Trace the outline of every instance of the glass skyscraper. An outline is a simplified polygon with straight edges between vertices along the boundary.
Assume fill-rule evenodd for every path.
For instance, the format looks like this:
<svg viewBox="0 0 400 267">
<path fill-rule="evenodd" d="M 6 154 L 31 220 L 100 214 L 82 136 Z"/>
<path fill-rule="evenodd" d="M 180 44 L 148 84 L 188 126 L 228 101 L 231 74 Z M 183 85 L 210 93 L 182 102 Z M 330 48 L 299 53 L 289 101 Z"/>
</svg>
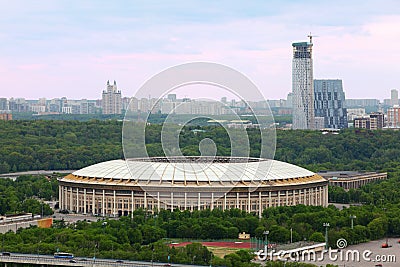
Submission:
<svg viewBox="0 0 400 267">
<path fill-rule="evenodd" d="M 293 122 L 292 129 L 315 129 L 314 108 L 314 103 L 313 76 L 312 43 L 310 37 L 310 42 L 301 42 L 293 43 L 292 80 L 292 90 L 293 94 L 292 98 L 293 112 Z"/>
<path fill-rule="evenodd" d="M 324 117 L 324 127 L 329 128 L 340 129 L 348 127 L 347 112 L 345 105 L 345 95 L 342 84 L 342 80 L 336 79 L 315 79 L 314 82 L 314 97 L 315 117 Z"/>
</svg>

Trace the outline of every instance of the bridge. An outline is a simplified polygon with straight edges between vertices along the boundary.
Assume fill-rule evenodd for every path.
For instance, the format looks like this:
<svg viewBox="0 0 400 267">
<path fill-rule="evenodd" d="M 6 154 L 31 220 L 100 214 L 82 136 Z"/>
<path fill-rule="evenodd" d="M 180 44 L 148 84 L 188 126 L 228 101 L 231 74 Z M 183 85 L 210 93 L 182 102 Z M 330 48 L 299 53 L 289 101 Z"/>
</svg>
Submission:
<svg viewBox="0 0 400 267">
<path fill-rule="evenodd" d="M 203 266 L 190 265 L 178 264 L 171 264 L 155 262 L 132 261 L 105 259 L 82 258 L 66 259 L 54 258 L 54 256 L 48 255 L 20 254 L 14 253 L 9 254 L 11 255 L 0 255 L 0 265 L 7 267 L 13 266 L 16 264 L 20 265 L 24 265 L 29 264 L 29 265 L 48 266 L 63 266 L 98 267 L 111 267 L 115 266 L 130 267 L 164 267 L 168 266 L 179 267 L 205 267 Z"/>
</svg>

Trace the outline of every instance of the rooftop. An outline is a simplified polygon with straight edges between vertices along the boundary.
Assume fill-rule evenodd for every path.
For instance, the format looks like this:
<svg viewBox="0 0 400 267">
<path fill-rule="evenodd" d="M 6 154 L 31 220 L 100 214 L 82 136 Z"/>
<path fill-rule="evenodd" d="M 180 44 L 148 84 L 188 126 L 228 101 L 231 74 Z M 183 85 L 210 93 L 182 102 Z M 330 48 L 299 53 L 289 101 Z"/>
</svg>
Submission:
<svg viewBox="0 0 400 267">
<path fill-rule="evenodd" d="M 271 180 L 293 179 L 300 177 L 310 177 L 316 174 L 303 168 L 287 163 L 279 161 L 266 159 L 232 157 L 216 157 L 215 159 L 204 157 L 177 157 L 169 159 L 165 157 L 157 157 L 155 158 L 144 158 L 124 160 L 114 160 L 95 164 L 74 172 L 73 175 L 79 177 L 111 179 L 114 181 L 119 180 L 135 181 L 144 185 L 152 183 L 184 184 L 189 183 L 205 184 L 217 183 L 222 185 L 240 182 L 259 182 Z"/>
</svg>

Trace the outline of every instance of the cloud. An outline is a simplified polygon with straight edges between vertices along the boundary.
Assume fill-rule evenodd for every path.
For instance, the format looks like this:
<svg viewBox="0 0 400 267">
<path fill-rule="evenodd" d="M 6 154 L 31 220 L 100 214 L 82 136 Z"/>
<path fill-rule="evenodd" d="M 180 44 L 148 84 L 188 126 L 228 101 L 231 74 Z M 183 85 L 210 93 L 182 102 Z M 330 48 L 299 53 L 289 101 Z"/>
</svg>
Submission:
<svg viewBox="0 0 400 267">
<path fill-rule="evenodd" d="M 306 40 L 309 32 L 318 35 L 314 40 L 314 69 L 316 78 L 343 78 L 347 96 L 384 98 L 383 92 L 397 86 L 400 82 L 396 70 L 400 58 L 397 46 L 399 42 L 399 8 L 395 1 L 383 1 L 378 4 L 374 1 L 329 2 L 321 1 L 254 1 L 244 4 L 238 1 L 171 1 L 159 3 L 152 1 L 127 1 L 117 5 L 107 2 L 88 2 L 72 5 L 67 1 L 47 1 L 41 6 L 29 1 L 14 1 L 3 8 L 7 11 L 0 20 L 0 48 L 3 54 L 0 63 L 3 85 L 15 89 L 4 94 L 34 97 L 42 96 L 53 97 L 64 95 L 73 98 L 98 98 L 106 80 L 117 80 L 119 85 L 129 96 L 148 78 L 167 67 L 189 61 L 210 61 L 229 65 L 245 73 L 261 88 L 268 98 L 284 98 L 291 89 L 291 70 L 292 42 Z"/>
</svg>

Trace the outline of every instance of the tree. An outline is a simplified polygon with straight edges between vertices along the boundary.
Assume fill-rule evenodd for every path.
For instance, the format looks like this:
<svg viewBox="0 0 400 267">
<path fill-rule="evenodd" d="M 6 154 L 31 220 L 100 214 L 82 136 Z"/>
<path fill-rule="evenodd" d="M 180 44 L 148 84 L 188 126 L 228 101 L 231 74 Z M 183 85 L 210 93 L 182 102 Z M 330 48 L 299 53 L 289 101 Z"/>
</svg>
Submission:
<svg viewBox="0 0 400 267">
<path fill-rule="evenodd" d="M 319 242 L 325 242 L 325 236 L 320 232 L 314 232 L 309 238 L 310 241 Z"/>
<path fill-rule="evenodd" d="M 385 219 L 381 218 L 375 218 L 369 223 L 368 223 L 367 227 L 370 233 L 370 237 L 373 239 L 376 239 L 384 237 L 387 231 L 388 225 L 387 221 Z"/>
</svg>

